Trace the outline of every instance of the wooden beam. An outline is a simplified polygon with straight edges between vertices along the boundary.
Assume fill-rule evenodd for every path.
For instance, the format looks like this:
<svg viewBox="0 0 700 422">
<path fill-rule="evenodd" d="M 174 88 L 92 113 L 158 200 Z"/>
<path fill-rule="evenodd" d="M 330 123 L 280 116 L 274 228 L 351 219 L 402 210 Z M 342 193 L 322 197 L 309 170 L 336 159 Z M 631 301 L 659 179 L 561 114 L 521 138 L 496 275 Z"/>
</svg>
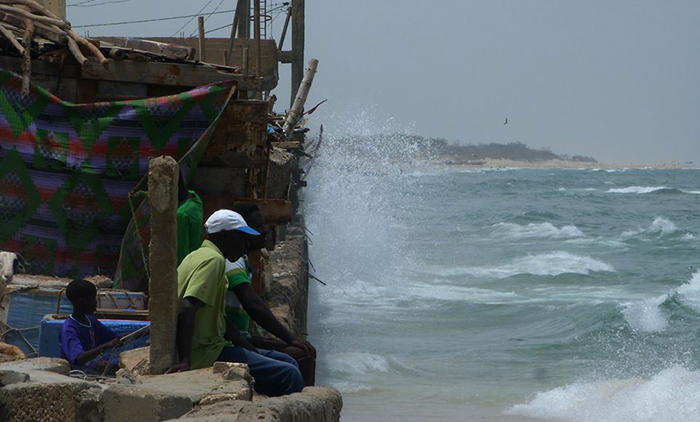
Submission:
<svg viewBox="0 0 700 422">
<path fill-rule="evenodd" d="M 78 67 L 74 65 L 66 64 L 61 70 L 61 66 L 57 63 L 51 63 L 40 60 L 34 59 L 32 61 L 32 73 L 36 74 L 54 76 L 59 76 L 59 74 L 63 77 L 75 78 L 79 76 Z M 6 56 L 0 55 L 0 67 L 17 73 L 21 73 L 22 65 L 22 58 Z"/>
<path fill-rule="evenodd" d="M 286 50 L 288 51 L 279 50 L 278 53 L 278 61 L 282 63 L 293 63 L 294 59 L 294 55 L 293 51 Z"/>
<path fill-rule="evenodd" d="M 303 116 L 303 111 L 316 71 L 318 64 L 318 60 L 315 59 L 311 59 L 303 79 L 298 90 L 292 106 L 289 111 L 283 129 L 284 133 L 288 137 L 292 134 L 296 124 L 300 121 Z"/>
<path fill-rule="evenodd" d="M 278 50 L 282 50 L 286 36 L 291 18 L 292 14 L 292 8 L 288 7 L 284 24 L 280 38 L 278 46 Z"/>
<path fill-rule="evenodd" d="M 128 48 L 161 55 L 174 60 L 183 60 L 194 59 L 194 48 L 142 39 L 128 37 L 124 37 L 119 39 L 118 47 Z"/>
<path fill-rule="evenodd" d="M 291 86 L 290 107 L 292 106 L 298 90 L 304 76 L 304 57 L 305 35 L 305 0 L 292 0 L 292 49 L 294 56 L 292 64 L 291 81 Z"/>
<path fill-rule="evenodd" d="M 217 82 L 231 80 L 236 81 L 238 90 L 252 91 L 260 89 L 260 79 L 255 77 L 237 74 L 219 72 L 213 67 L 190 64 L 183 64 L 152 62 L 118 61 L 110 61 L 109 70 L 92 61 L 88 61 L 82 66 L 81 77 L 85 79 L 105 80 L 112 81 L 192 87 Z"/>
<path fill-rule="evenodd" d="M 58 44 L 65 44 L 65 36 L 61 36 L 59 33 L 60 30 L 52 30 L 43 24 L 35 23 L 35 35 Z M 0 21 L 4 22 L 10 25 L 20 29 L 24 27 L 22 19 L 13 15 L 2 12 L 0 12 Z"/>
<path fill-rule="evenodd" d="M 205 63 L 206 59 L 206 50 L 204 20 L 204 16 L 199 16 L 198 19 L 199 43 L 199 60 Z"/>
<path fill-rule="evenodd" d="M 256 68 L 255 75 L 259 77 L 262 75 L 262 62 L 261 39 L 261 21 L 260 4 L 260 0 L 254 0 L 254 22 L 255 26 L 254 30 L 256 57 Z M 255 94 L 255 99 L 262 100 L 262 92 L 258 90 Z"/>
</svg>

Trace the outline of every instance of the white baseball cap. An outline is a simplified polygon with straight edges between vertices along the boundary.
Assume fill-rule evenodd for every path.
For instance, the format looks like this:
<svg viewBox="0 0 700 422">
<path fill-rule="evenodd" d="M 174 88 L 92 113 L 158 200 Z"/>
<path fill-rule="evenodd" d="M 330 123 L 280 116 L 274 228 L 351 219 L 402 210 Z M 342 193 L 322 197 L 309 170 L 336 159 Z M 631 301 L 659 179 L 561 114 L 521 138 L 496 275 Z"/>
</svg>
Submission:
<svg viewBox="0 0 700 422">
<path fill-rule="evenodd" d="M 260 233 L 249 227 L 241 215 L 233 211 L 226 209 L 222 209 L 213 213 L 207 220 L 204 225 L 208 234 L 212 234 L 224 231 L 237 230 L 252 235 L 260 235 Z"/>
</svg>

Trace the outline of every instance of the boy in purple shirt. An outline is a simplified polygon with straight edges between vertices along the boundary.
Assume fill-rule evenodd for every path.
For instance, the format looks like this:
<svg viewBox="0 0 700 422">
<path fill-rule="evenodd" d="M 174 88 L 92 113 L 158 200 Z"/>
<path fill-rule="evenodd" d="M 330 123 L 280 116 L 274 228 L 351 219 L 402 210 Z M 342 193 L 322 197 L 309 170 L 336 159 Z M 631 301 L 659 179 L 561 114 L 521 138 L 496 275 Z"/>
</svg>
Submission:
<svg viewBox="0 0 700 422">
<path fill-rule="evenodd" d="M 66 287 L 66 295 L 73 306 L 73 312 L 63 325 L 59 337 L 62 352 L 61 357 L 69 361 L 71 368 L 93 373 L 97 372 L 101 373 L 106 366 L 116 369 L 118 368 L 118 358 L 110 358 L 102 355 L 104 351 L 121 346 L 121 342 L 118 336 L 93 316 L 97 303 L 97 289 L 94 284 L 86 280 L 74 280 Z"/>
</svg>

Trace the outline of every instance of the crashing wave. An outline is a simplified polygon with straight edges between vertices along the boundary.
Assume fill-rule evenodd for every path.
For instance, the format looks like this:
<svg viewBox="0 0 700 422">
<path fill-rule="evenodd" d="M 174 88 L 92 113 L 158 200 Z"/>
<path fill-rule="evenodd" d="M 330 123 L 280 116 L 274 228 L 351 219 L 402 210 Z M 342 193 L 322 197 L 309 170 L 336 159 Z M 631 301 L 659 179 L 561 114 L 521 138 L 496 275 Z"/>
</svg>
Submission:
<svg viewBox="0 0 700 422">
<path fill-rule="evenodd" d="M 672 234 L 678 232 L 677 226 L 672 222 L 662 217 L 656 217 L 649 227 L 642 229 L 627 231 L 622 234 L 622 237 L 625 238 L 633 237 L 639 235 L 667 235 Z"/>
<path fill-rule="evenodd" d="M 478 278 L 493 278 L 502 279 L 521 274 L 527 274 L 543 276 L 555 276 L 563 274 L 589 274 L 593 272 L 615 272 L 614 268 L 608 264 L 590 257 L 573 255 L 567 252 L 560 251 L 546 254 L 533 255 L 516 259 L 509 264 L 496 267 L 465 267 L 442 270 L 440 275 L 449 276 L 469 275 Z"/>
<path fill-rule="evenodd" d="M 507 413 L 520 416 L 572 422 L 665 422 L 696 421 L 700 412 L 700 372 L 691 371 L 680 366 L 673 366 L 658 373 L 650 379 L 633 378 L 584 383 L 580 382 L 539 393 L 531 402 L 514 406 Z"/>
</svg>

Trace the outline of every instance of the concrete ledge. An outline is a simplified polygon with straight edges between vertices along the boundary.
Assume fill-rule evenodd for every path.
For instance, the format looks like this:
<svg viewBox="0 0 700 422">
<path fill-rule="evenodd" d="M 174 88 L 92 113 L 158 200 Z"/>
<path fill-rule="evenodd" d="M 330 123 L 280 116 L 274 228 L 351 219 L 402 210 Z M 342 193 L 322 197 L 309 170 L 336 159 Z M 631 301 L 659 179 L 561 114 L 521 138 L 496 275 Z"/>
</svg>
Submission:
<svg viewBox="0 0 700 422">
<path fill-rule="evenodd" d="M 253 403 L 242 401 L 231 401 L 204 407 L 176 420 L 190 422 L 339 422 L 342 408 L 342 397 L 338 391 L 329 387 L 307 387 L 300 393 L 282 397 L 265 399 Z"/>
</svg>

